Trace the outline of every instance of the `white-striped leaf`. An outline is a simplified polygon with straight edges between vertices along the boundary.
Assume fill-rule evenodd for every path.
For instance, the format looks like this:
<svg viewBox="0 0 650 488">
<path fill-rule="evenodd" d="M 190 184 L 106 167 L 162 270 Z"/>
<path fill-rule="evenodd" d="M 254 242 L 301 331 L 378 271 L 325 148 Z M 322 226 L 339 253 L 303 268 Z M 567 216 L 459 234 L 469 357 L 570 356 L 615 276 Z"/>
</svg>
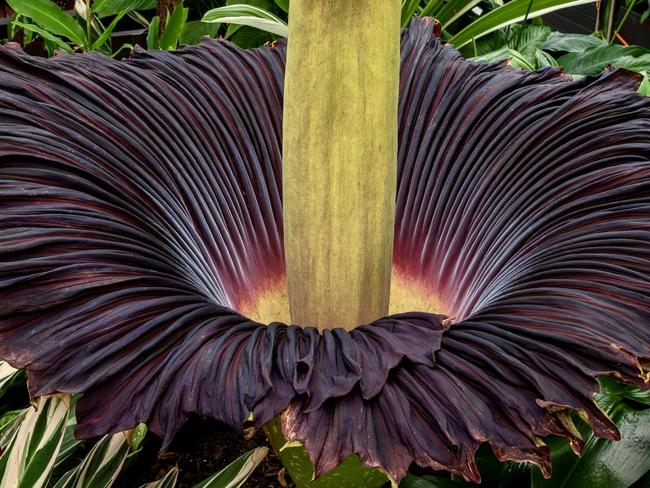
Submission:
<svg viewBox="0 0 650 488">
<path fill-rule="evenodd" d="M 174 488 L 176 484 L 178 475 L 178 469 L 179 468 L 175 467 L 167 473 L 164 477 L 156 481 L 142 486 L 141 488 Z"/>
<path fill-rule="evenodd" d="M 236 4 L 213 9 L 207 12 L 201 22 L 244 25 L 252 27 L 284 37 L 288 36 L 288 26 L 282 19 L 263 9 L 250 5 Z"/>
<path fill-rule="evenodd" d="M 84 459 L 79 466 L 67 472 L 56 484 L 54 488 L 109 488 L 114 482 L 122 468 L 129 452 L 129 446 L 126 433 L 119 433 L 104 436 L 92 449 Z"/>
<path fill-rule="evenodd" d="M 79 447 L 81 446 L 82 442 L 75 437 L 75 430 L 77 425 L 75 411 L 77 397 L 72 397 L 65 428 L 65 432 L 59 453 L 56 460 L 55 467 L 59 466 L 63 462 Z"/>
<path fill-rule="evenodd" d="M 0 397 L 4 394 L 7 388 L 11 385 L 15 378 L 19 376 L 21 372 L 14 368 L 4 361 L 0 361 Z"/>
<path fill-rule="evenodd" d="M 64 435 L 70 400 L 69 396 L 55 395 L 40 398 L 36 406 L 28 409 L 5 450 L 0 458 L 0 488 L 40 488 L 46 486 L 59 453 Z"/>
<path fill-rule="evenodd" d="M 6 412 L 0 419 L 0 452 L 4 452 L 7 446 L 9 445 L 20 426 L 23 420 L 29 411 L 29 407 L 24 409 Z"/>
<path fill-rule="evenodd" d="M 243 484 L 262 461 L 268 453 L 268 447 L 259 447 L 244 454 L 225 468 L 214 475 L 195 486 L 194 488 L 240 488 Z"/>
</svg>

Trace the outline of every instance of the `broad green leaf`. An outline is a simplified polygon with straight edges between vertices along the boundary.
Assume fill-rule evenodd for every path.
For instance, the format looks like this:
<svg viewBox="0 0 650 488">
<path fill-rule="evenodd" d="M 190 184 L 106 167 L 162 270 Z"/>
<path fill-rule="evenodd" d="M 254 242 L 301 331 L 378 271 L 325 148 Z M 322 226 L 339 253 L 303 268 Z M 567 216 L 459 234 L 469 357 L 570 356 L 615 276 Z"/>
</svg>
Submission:
<svg viewBox="0 0 650 488">
<path fill-rule="evenodd" d="M 477 485 L 459 481 L 457 481 L 446 478 L 431 476 L 418 477 L 408 474 L 399 485 L 399 488 L 465 488 L 476 487 Z"/>
<path fill-rule="evenodd" d="M 243 485 L 246 480 L 268 454 L 268 448 L 264 447 L 259 447 L 244 454 L 225 468 L 214 475 L 195 486 L 194 488 L 237 488 Z"/>
<path fill-rule="evenodd" d="M 67 38 L 78 45 L 85 45 L 86 35 L 83 28 L 76 22 L 74 18 L 63 11 L 51 0 L 7 0 L 8 4 L 15 12 L 32 20 L 42 29 L 56 36 L 62 36 Z"/>
<path fill-rule="evenodd" d="M 530 463 L 509 461 L 505 462 L 499 461 L 489 445 L 484 443 L 480 445 L 475 454 L 475 460 L 481 476 L 481 486 L 490 487 L 528 487 L 530 478 Z"/>
<path fill-rule="evenodd" d="M 188 17 L 189 9 L 183 7 L 183 3 L 179 3 L 174 10 L 171 15 L 168 16 L 164 32 L 160 38 L 159 46 L 161 50 L 172 50 L 177 48 L 180 36 Z"/>
<path fill-rule="evenodd" d="M 276 5 L 286 13 L 290 12 L 289 11 L 289 0 L 274 0 Z"/>
<path fill-rule="evenodd" d="M 70 398 L 66 396 L 48 396 L 39 399 L 36 407 L 30 407 L 17 428 L 5 450 L 0 458 L 0 488 L 38 488 L 45 487 L 49 479 L 62 443 L 64 436 Z"/>
<path fill-rule="evenodd" d="M 277 38 L 274 34 L 251 27 L 247 26 L 236 26 L 238 28 L 234 34 L 228 39 L 240 47 L 245 49 L 258 47 Z"/>
<path fill-rule="evenodd" d="M 116 15 L 108 27 L 106 27 L 96 41 L 92 45 L 92 50 L 97 50 L 103 46 L 109 40 L 111 35 L 117 24 L 122 18 L 126 12 L 122 12 Z"/>
<path fill-rule="evenodd" d="M 519 52 L 530 62 L 534 60 L 536 52 L 544 42 L 550 35 L 552 31 L 549 27 L 541 25 L 521 25 L 516 27 L 508 42 L 509 47 Z"/>
<path fill-rule="evenodd" d="M 45 39 L 54 43 L 58 47 L 65 52 L 69 53 L 73 53 L 74 49 L 69 46 L 64 40 L 37 26 L 36 25 L 24 23 L 19 21 L 15 21 L 14 24 L 19 27 L 26 30 L 33 32 L 39 35 Z"/>
<path fill-rule="evenodd" d="M 152 50 L 159 49 L 159 43 L 160 21 L 160 17 L 156 16 L 151 20 L 148 31 L 146 40 L 147 44 L 147 49 Z"/>
<path fill-rule="evenodd" d="M 583 52 L 568 53 L 558 59 L 558 64 L 564 68 L 566 72 L 571 74 L 592 75 L 598 74 L 604 70 L 606 66 L 612 64 L 618 67 L 625 67 L 629 69 L 634 69 L 634 67 L 627 67 L 635 64 L 634 58 L 643 57 L 638 66 L 640 72 L 643 63 L 650 63 L 650 50 L 637 46 L 607 45 L 603 45 L 590 48 Z"/>
<path fill-rule="evenodd" d="M 558 63 L 556 59 L 548 53 L 538 48 L 535 52 L 535 63 L 537 68 L 552 67 L 557 67 Z"/>
<path fill-rule="evenodd" d="M 217 35 L 220 25 L 212 23 L 207 23 L 200 21 L 190 21 L 185 24 L 180 36 L 179 43 L 185 45 L 191 45 L 198 44 L 204 36 L 213 37 Z"/>
<path fill-rule="evenodd" d="M 159 480 L 142 486 L 141 488 L 174 488 L 176 484 L 178 476 L 178 468 L 174 467 L 163 477 Z"/>
<path fill-rule="evenodd" d="M 650 71 L 650 54 L 647 54 L 635 57 L 631 56 L 623 56 L 612 63 L 613 68 L 623 68 L 640 73 L 644 71 Z"/>
<path fill-rule="evenodd" d="M 521 21 L 526 18 L 530 19 L 539 16 L 558 10 L 569 7 L 593 2 L 595 0 L 512 0 L 504 5 L 481 16 L 449 40 L 449 43 L 459 48 L 475 39 L 501 28 Z"/>
<path fill-rule="evenodd" d="M 222 23 L 229 23 L 249 26 L 284 37 L 288 35 L 288 25 L 278 17 L 267 11 L 251 5 L 236 4 L 217 8 L 209 11 L 205 14 L 202 20 L 203 22 Z"/>
<path fill-rule="evenodd" d="M 420 4 L 420 0 L 402 0 L 401 21 L 401 27 L 407 27 L 409 23 L 411 18 L 415 13 Z"/>
<path fill-rule="evenodd" d="M 62 478 L 57 482 L 54 488 L 107 488 L 111 486 L 121 471 L 129 451 L 129 446 L 126 433 L 118 433 L 113 435 L 106 435 L 95 445 L 83 460 L 80 465 L 64 474 Z"/>
<path fill-rule="evenodd" d="M 531 71 L 535 69 L 533 65 L 529 63 L 523 55 L 516 50 L 505 47 L 495 51 L 473 58 L 469 58 L 473 61 L 484 61 L 489 62 L 509 60 L 511 65 L 515 67 Z"/>
<path fill-rule="evenodd" d="M 540 47 L 543 50 L 563 52 L 582 52 L 590 48 L 599 46 L 608 45 L 605 41 L 592 35 L 576 34 L 568 34 L 557 32 L 556 31 L 551 33 Z"/>
<path fill-rule="evenodd" d="M 629 397 L 636 397 L 632 387 L 617 384 L 610 380 L 601 380 L 602 391 L 595 397 L 597 402 L 617 425 L 621 435 L 621 441 L 613 441 L 597 438 L 584 422 L 577 422 L 586 444 L 581 457 L 575 455 L 565 440 L 555 437 L 546 438 L 552 454 L 553 475 L 551 479 L 545 480 L 538 469 L 531 470 L 531 488 L 628 488 L 650 470 L 650 408 L 644 408 L 645 394 L 640 392 L 641 403 Z"/>
<path fill-rule="evenodd" d="M 136 10 L 150 10 L 155 8 L 158 0 L 95 0 L 92 7 L 92 10 L 94 14 L 100 17 L 112 16 L 121 13 L 127 13 Z"/>
</svg>

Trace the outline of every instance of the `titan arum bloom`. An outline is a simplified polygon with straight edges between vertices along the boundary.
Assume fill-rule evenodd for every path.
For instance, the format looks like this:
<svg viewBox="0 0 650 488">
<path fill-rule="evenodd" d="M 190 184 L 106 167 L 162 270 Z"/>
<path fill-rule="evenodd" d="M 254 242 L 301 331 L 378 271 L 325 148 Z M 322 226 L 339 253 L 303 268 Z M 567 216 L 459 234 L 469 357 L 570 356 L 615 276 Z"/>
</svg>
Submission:
<svg viewBox="0 0 650 488">
<path fill-rule="evenodd" d="M 294 0 L 291 5 L 288 60 L 285 43 L 246 51 L 226 42 L 210 41 L 175 52 L 138 52 L 133 59 L 118 62 L 98 54 L 33 59 L 11 45 L 0 49 L 0 357 L 28 371 L 31 394 L 84 393 L 78 405 L 79 436 L 88 437 L 128 429 L 143 421 L 168 444 L 191 413 L 217 419 L 237 428 L 265 426 L 278 416 L 285 439 L 302 441 L 319 476 L 356 452 L 364 466 L 380 468 L 394 480 L 402 479 L 412 462 L 480 481 L 473 454 L 486 441 L 500 460 L 532 461 L 550 475 L 549 451 L 542 439 L 551 434 L 566 437 L 578 453 L 583 445 L 569 415 L 577 409 L 600 437 L 618 439 L 618 429 L 592 401 L 600 375 L 648 389 L 650 348 L 650 101 L 634 94 L 637 76 L 621 70 L 575 80 L 552 68 L 529 74 L 506 65 L 469 62 L 437 40 L 435 21 L 416 18 L 399 39 L 399 0 L 366 9 L 363 2 L 323 1 L 316 7 Z"/>
</svg>

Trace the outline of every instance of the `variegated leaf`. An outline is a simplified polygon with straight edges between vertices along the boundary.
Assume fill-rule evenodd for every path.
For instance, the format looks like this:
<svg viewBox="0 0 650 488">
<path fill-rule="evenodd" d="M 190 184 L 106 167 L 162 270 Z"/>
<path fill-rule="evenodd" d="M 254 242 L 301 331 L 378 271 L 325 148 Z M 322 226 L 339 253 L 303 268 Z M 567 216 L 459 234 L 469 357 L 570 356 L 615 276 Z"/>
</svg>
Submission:
<svg viewBox="0 0 650 488">
<path fill-rule="evenodd" d="M 123 466 L 129 451 L 129 446 L 126 433 L 119 433 L 104 436 L 92 449 L 84 459 L 80 465 L 66 473 L 56 484 L 54 488 L 109 488 L 114 482 Z"/>
<path fill-rule="evenodd" d="M 156 481 L 142 486 L 141 488 L 174 488 L 176 484 L 178 476 L 178 469 L 179 468 L 175 467 L 168 472 L 165 476 L 160 479 Z"/>
<path fill-rule="evenodd" d="M 65 428 L 65 432 L 59 453 L 56 460 L 55 467 L 60 465 L 83 443 L 75 437 L 75 430 L 77 425 L 76 416 L 76 405 L 77 397 L 72 397 Z"/>
<path fill-rule="evenodd" d="M 268 447 L 259 447 L 244 454 L 225 468 L 214 475 L 195 486 L 194 488 L 237 488 L 243 485 L 243 484 L 262 461 L 268 453 Z"/>
<path fill-rule="evenodd" d="M 4 361 L 0 361 L 0 396 L 2 396 L 6 390 L 11 384 L 14 379 L 20 374 L 20 371 L 14 368 Z"/>
<path fill-rule="evenodd" d="M 24 409 L 12 411 L 5 413 L 0 420 L 0 451 L 4 452 L 5 448 L 9 445 L 25 417 L 29 411 L 29 407 Z"/>
<path fill-rule="evenodd" d="M 38 488 L 46 486 L 57 458 L 63 440 L 69 405 L 69 396 L 55 395 L 40 398 L 36 406 L 28 409 L 5 450 L 0 458 L 0 488 Z"/>
</svg>

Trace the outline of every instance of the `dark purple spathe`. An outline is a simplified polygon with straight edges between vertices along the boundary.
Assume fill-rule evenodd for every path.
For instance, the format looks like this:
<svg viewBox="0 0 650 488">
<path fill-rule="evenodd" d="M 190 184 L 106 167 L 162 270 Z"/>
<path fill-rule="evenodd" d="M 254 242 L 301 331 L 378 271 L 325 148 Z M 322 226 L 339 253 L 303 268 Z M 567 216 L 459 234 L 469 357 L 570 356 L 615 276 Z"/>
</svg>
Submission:
<svg viewBox="0 0 650 488">
<path fill-rule="evenodd" d="M 244 51 L 226 43 L 212 41 L 174 53 L 141 53 L 133 60 L 118 62 L 96 54 L 37 59 L 10 48 L 0 48 L 0 356 L 29 371 L 31 393 L 84 392 L 78 407 L 79 434 L 86 437 L 129 428 L 142 421 L 169 442 L 191 412 L 241 427 L 252 410 L 258 427 L 290 406 L 284 418 L 285 435 L 304 441 L 319 474 L 355 451 L 368 466 L 381 466 L 399 480 L 412 461 L 479 480 L 472 456 L 480 443 L 489 442 L 500 459 L 531 460 L 549 470 L 549 452 L 537 439 L 552 434 L 568 436 L 578 451 L 581 443 L 571 435 L 567 412 L 582 408 L 599 436 L 617 438 L 617 429 L 591 401 L 600 374 L 648 388 L 640 363 L 650 356 L 650 101 L 634 94 L 635 79 L 624 71 L 573 81 L 552 68 L 531 74 L 501 65 L 467 62 L 435 39 L 431 20 L 415 20 L 402 39 L 399 175 L 394 268 L 434 292 L 455 322 L 446 330 L 442 316 L 417 312 L 388 317 L 349 333 L 336 329 L 319 336 L 314 329 L 255 323 L 235 311 L 264 284 L 282 278 L 281 141 L 283 46 Z"/>
</svg>

